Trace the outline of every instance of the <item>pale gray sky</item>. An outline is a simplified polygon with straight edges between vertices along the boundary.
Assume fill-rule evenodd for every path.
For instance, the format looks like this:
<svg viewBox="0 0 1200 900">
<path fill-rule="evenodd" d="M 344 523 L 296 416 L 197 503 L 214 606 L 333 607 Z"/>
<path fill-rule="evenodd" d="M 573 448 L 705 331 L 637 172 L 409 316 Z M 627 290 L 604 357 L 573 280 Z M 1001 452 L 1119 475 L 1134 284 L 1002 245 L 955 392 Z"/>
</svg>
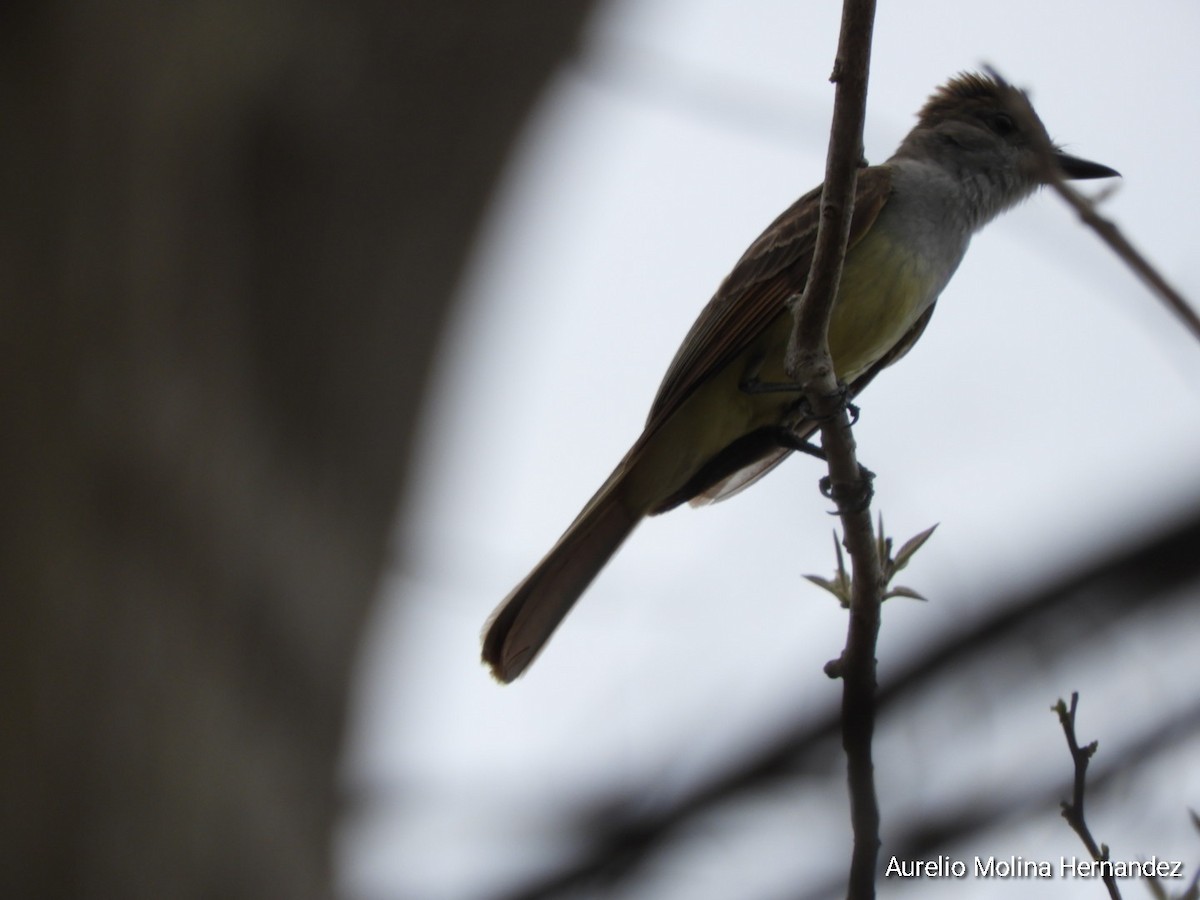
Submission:
<svg viewBox="0 0 1200 900">
<path fill-rule="evenodd" d="M 799 576 L 832 570 L 832 520 L 815 487 L 820 464 L 798 458 L 725 505 L 677 512 L 645 523 L 599 578 L 524 680 L 500 689 L 477 663 L 482 620 L 555 540 L 636 436 L 661 376 L 690 323 L 742 250 L 780 210 L 820 181 L 833 91 L 828 82 L 841 5 L 757 0 L 621 0 L 597 15 L 580 61 L 563 72 L 530 124 L 475 252 L 429 410 L 418 485 L 397 526 L 395 561 L 367 641 L 346 781 L 396 797 L 348 820 L 338 845 L 346 898 L 483 898 L 571 850 L 542 832 L 563 803 L 649 782 L 668 794 L 747 746 L 804 703 L 825 709 L 838 690 L 820 672 L 844 641 L 844 613 Z M 942 527 L 902 578 L 933 601 L 888 603 L 880 652 L 882 670 L 995 597 L 1040 579 L 1200 499 L 1200 348 L 1053 195 L 1040 195 L 978 236 L 918 348 L 865 393 L 857 439 L 891 533 L 903 538 L 938 521 Z M 1031 94 L 1053 137 L 1126 176 L 1103 208 L 1187 295 L 1200 298 L 1200 256 L 1196 249 L 1200 5 L 1186 2 L 930 2 L 879 5 L 865 145 L 872 163 L 887 158 L 931 89 L 954 73 L 990 62 Z M 1085 729 L 1104 744 L 1135 725 L 1150 687 L 1184 703 L 1195 678 L 1170 678 L 1200 653 L 1200 640 L 1160 642 L 1149 631 L 1118 670 L 1099 665 L 1083 680 L 1048 663 L 1021 697 L 981 698 L 987 724 L 961 735 L 958 759 L 935 759 L 936 719 L 879 735 L 883 814 L 987 784 L 1060 777 L 1068 761 L 1048 704 L 1083 684 Z M 660 898 L 763 897 L 846 869 L 848 831 L 840 775 L 808 799 L 784 798 L 773 815 L 672 857 L 672 867 L 636 896 Z M 1197 855 L 1184 810 L 1200 806 L 1200 773 L 1178 764 L 1167 780 L 1138 790 L 1137 815 L 1113 816 L 1103 837 L 1128 856 Z M 1055 858 L 1083 849 L 1051 809 L 1044 821 L 993 835 L 975 852 Z M 1012 897 L 1011 883 L 920 884 L 920 897 Z M 1096 884 L 1020 885 L 1021 896 L 1096 897 Z M 883 896 L 903 896 L 904 886 L 883 884 Z M 1176 623 L 1149 623 L 1178 638 Z"/>
</svg>

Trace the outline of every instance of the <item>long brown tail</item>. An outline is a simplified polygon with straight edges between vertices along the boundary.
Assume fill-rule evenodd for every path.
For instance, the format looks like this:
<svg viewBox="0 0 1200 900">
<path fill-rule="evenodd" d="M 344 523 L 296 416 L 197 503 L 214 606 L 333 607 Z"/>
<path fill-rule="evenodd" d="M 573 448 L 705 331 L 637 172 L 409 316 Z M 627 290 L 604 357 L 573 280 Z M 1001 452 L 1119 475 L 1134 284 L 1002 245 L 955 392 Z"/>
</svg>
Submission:
<svg viewBox="0 0 1200 900">
<path fill-rule="evenodd" d="M 643 513 L 628 510 L 618 496 L 622 473 L 620 466 L 588 504 L 551 550 L 495 610 L 485 626 L 483 641 L 483 659 L 498 680 L 507 683 L 513 681 L 528 667 L 577 600 L 643 517 Z"/>
</svg>

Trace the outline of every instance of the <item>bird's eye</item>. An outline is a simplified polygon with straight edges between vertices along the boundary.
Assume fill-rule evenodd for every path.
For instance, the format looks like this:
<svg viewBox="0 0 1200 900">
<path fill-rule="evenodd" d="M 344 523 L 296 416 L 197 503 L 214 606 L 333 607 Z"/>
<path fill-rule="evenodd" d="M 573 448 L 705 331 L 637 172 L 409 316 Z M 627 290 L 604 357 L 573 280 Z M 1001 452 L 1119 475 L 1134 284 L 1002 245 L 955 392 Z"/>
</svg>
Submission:
<svg viewBox="0 0 1200 900">
<path fill-rule="evenodd" d="M 997 113 L 990 117 L 988 124 L 995 133 L 1001 136 L 1007 136 L 1016 131 L 1016 125 L 1012 117 L 1006 113 Z"/>
</svg>

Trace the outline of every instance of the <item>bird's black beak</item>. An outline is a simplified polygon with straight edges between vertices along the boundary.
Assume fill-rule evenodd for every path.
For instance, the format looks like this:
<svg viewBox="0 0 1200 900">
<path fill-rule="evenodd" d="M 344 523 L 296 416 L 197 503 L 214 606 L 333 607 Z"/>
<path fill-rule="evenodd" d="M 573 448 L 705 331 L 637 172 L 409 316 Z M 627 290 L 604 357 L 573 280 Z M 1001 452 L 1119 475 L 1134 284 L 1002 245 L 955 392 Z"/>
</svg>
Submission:
<svg viewBox="0 0 1200 900">
<path fill-rule="evenodd" d="M 1121 177 L 1119 172 L 1107 166 L 1069 155 L 1061 151 L 1055 151 L 1056 162 L 1066 178 L 1074 180 L 1094 179 L 1112 177 Z"/>
</svg>

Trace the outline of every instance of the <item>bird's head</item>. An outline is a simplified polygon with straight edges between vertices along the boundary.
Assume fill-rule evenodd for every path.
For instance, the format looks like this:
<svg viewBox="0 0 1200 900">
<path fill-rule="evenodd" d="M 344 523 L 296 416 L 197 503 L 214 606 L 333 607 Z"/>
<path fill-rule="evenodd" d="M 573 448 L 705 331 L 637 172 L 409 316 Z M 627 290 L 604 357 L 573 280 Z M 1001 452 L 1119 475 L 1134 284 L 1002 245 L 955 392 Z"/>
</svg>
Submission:
<svg viewBox="0 0 1200 900">
<path fill-rule="evenodd" d="M 1005 207 L 1027 196 L 1050 179 L 1046 167 L 1046 150 L 1061 175 L 1069 179 L 1093 179 L 1120 175 L 1112 168 L 1067 154 L 1051 142 L 1045 128 L 1024 93 L 993 74 L 962 73 L 937 89 L 918 114 L 918 123 L 903 141 L 895 156 L 921 159 L 934 163 L 959 178 L 990 182 L 1001 193 Z"/>
</svg>

